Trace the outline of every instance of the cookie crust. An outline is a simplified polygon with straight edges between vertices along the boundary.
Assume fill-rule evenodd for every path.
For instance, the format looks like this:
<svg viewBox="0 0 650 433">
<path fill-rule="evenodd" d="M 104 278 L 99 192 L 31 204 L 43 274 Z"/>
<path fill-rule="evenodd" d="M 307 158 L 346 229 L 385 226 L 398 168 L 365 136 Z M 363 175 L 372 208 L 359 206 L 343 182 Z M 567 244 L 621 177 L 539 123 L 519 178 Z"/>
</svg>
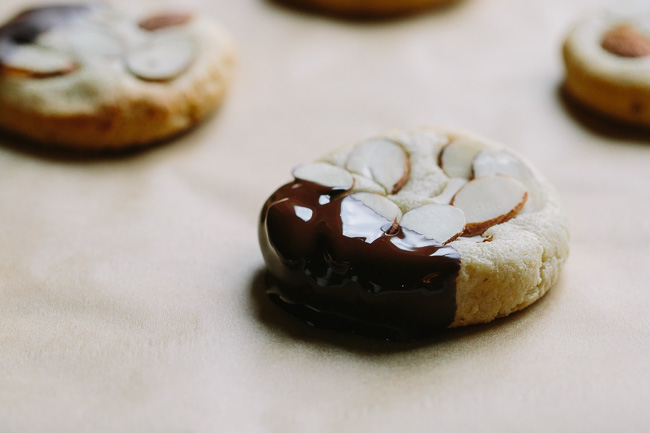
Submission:
<svg viewBox="0 0 650 433">
<path fill-rule="evenodd" d="M 193 63 L 178 78 L 163 82 L 150 82 L 138 79 L 126 71 L 107 67 L 100 62 L 88 62 L 72 73 L 48 78 L 30 78 L 18 75 L 0 74 L 0 127 L 43 144 L 85 150 L 117 149 L 146 145 L 175 135 L 197 124 L 217 107 L 225 95 L 235 59 L 235 52 L 228 36 L 212 22 L 197 16 L 186 28 L 196 42 L 196 53 Z"/>
</svg>

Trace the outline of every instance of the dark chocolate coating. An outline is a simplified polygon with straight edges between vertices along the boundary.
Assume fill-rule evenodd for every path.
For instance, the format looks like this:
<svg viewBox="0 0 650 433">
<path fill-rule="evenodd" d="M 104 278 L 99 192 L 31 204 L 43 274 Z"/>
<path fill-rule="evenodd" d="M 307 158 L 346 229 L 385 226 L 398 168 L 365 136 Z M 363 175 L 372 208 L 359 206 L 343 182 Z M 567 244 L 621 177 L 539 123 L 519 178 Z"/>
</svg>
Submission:
<svg viewBox="0 0 650 433">
<path fill-rule="evenodd" d="M 415 340 L 429 336 L 453 322 L 456 309 L 456 280 L 460 267 L 460 255 L 456 250 L 402 227 L 393 235 L 386 234 L 392 223 L 344 191 L 339 191 L 310 182 L 297 180 L 282 187 L 273 194 L 263 207 L 259 229 L 259 240 L 267 268 L 268 294 L 292 313 L 317 326 L 340 330 L 346 330 L 390 340 Z"/>
<path fill-rule="evenodd" d="M 3 58 L 9 55 L 15 45 L 32 43 L 43 33 L 56 26 L 64 24 L 77 17 L 90 11 L 92 7 L 88 5 L 78 4 L 73 5 L 56 5 L 40 7 L 25 10 L 0 27 L 0 63 L 2 63 Z"/>
</svg>

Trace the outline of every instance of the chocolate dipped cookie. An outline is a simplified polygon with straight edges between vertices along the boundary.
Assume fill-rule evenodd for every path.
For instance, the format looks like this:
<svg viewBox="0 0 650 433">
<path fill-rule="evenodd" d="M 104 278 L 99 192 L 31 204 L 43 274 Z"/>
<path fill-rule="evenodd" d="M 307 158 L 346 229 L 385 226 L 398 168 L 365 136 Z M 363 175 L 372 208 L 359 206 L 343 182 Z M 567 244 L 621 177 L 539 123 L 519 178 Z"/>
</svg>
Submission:
<svg viewBox="0 0 650 433">
<path fill-rule="evenodd" d="M 19 13 L 0 27 L 0 127 L 44 144 L 86 149 L 122 148 L 143 145 L 175 135 L 195 125 L 218 106 L 225 93 L 234 60 L 234 52 L 228 36 L 212 20 L 184 11 L 159 11 L 144 13 L 113 9 L 99 4 L 68 4 L 36 7 Z"/>
<path fill-rule="evenodd" d="M 299 165 L 293 171 L 294 180 L 275 191 L 262 207 L 259 229 L 259 239 L 267 270 L 267 293 L 277 303 L 309 323 L 328 328 L 355 332 L 391 340 L 414 340 L 427 337 L 445 328 L 488 322 L 524 308 L 543 296 L 557 280 L 568 253 L 568 226 L 554 190 L 545 179 L 517 155 L 503 146 L 463 132 L 441 129 L 422 129 L 408 132 L 397 131 L 369 139 L 337 151 L 316 162 Z"/>
</svg>

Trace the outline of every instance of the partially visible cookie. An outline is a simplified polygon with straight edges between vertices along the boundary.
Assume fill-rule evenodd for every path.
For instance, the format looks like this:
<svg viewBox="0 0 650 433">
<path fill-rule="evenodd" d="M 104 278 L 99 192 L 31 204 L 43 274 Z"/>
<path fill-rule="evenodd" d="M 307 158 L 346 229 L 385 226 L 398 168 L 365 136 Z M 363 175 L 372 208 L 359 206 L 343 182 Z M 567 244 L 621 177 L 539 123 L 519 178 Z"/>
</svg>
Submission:
<svg viewBox="0 0 650 433">
<path fill-rule="evenodd" d="M 45 144 L 87 149 L 123 148 L 148 144 L 177 134 L 195 125 L 218 106 L 225 94 L 234 60 L 234 51 L 228 36 L 212 20 L 184 11 L 162 11 L 140 14 L 117 10 L 94 4 L 73 4 L 40 7 L 24 11 L 0 27 L 0 127 Z"/>
<path fill-rule="evenodd" d="M 328 13 L 352 17 L 385 17 L 397 15 L 402 15 L 419 11 L 429 8 L 433 6 L 452 2 L 453 0 L 277 0 L 282 2 L 322 11 Z"/>
<path fill-rule="evenodd" d="M 335 152 L 317 162 L 300 165 L 293 170 L 294 180 L 276 191 L 264 204 L 259 227 L 260 244 L 267 267 L 267 293 L 282 306 L 310 323 L 329 328 L 353 331 L 394 340 L 409 340 L 427 337 L 443 328 L 488 322 L 524 308 L 543 296 L 557 280 L 568 253 L 568 226 L 556 194 L 545 179 L 516 154 L 502 146 L 464 132 L 442 129 L 423 129 L 407 132 L 396 131 L 360 142 Z"/>
<path fill-rule="evenodd" d="M 565 90 L 575 99 L 584 105 L 603 114 L 622 121 L 641 125 L 650 126 L 650 4 L 640 7 L 623 9 L 621 5 L 586 17 L 576 24 L 565 41 L 563 51 L 566 70 Z"/>
</svg>

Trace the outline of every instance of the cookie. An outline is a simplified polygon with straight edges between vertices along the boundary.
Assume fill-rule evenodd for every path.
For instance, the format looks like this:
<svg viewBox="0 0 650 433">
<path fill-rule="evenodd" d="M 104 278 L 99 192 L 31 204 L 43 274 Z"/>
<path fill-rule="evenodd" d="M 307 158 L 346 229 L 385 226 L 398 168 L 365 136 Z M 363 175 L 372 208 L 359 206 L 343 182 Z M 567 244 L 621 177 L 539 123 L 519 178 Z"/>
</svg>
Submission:
<svg viewBox="0 0 650 433">
<path fill-rule="evenodd" d="M 274 301 L 309 323 L 328 328 L 355 332 L 391 340 L 414 340 L 427 337 L 444 328 L 489 322 L 524 308 L 542 297 L 557 280 L 568 253 L 568 225 L 555 192 L 546 180 L 517 155 L 503 146 L 464 132 L 433 128 L 405 132 L 396 131 L 343 148 L 316 162 L 297 166 L 293 171 L 294 180 L 275 191 L 262 207 L 258 237 L 267 269 L 267 292 Z"/>
<path fill-rule="evenodd" d="M 0 127 L 44 144 L 87 149 L 123 148 L 151 143 L 177 134 L 195 125 L 218 106 L 226 91 L 234 59 L 234 51 L 227 35 L 211 20 L 186 12 L 156 12 L 148 14 L 135 14 L 97 5 L 76 4 L 39 7 L 22 12 L 0 27 Z"/>
<path fill-rule="evenodd" d="M 568 94 L 583 105 L 609 117 L 633 124 L 650 126 L 650 6 L 646 5 L 639 8 L 618 6 L 613 10 L 608 10 L 593 14 L 581 20 L 570 32 L 564 44 L 563 53 L 566 70 L 565 88 Z"/>
<path fill-rule="evenodd" d="M 332 14 L 353 17 L 387 17 L 397 15 L 402 15 L 417 12 L 438 5 L 449 3 L 454 0 L 277 0 L 293 5 L 321 11 Z"/>
</svg>

